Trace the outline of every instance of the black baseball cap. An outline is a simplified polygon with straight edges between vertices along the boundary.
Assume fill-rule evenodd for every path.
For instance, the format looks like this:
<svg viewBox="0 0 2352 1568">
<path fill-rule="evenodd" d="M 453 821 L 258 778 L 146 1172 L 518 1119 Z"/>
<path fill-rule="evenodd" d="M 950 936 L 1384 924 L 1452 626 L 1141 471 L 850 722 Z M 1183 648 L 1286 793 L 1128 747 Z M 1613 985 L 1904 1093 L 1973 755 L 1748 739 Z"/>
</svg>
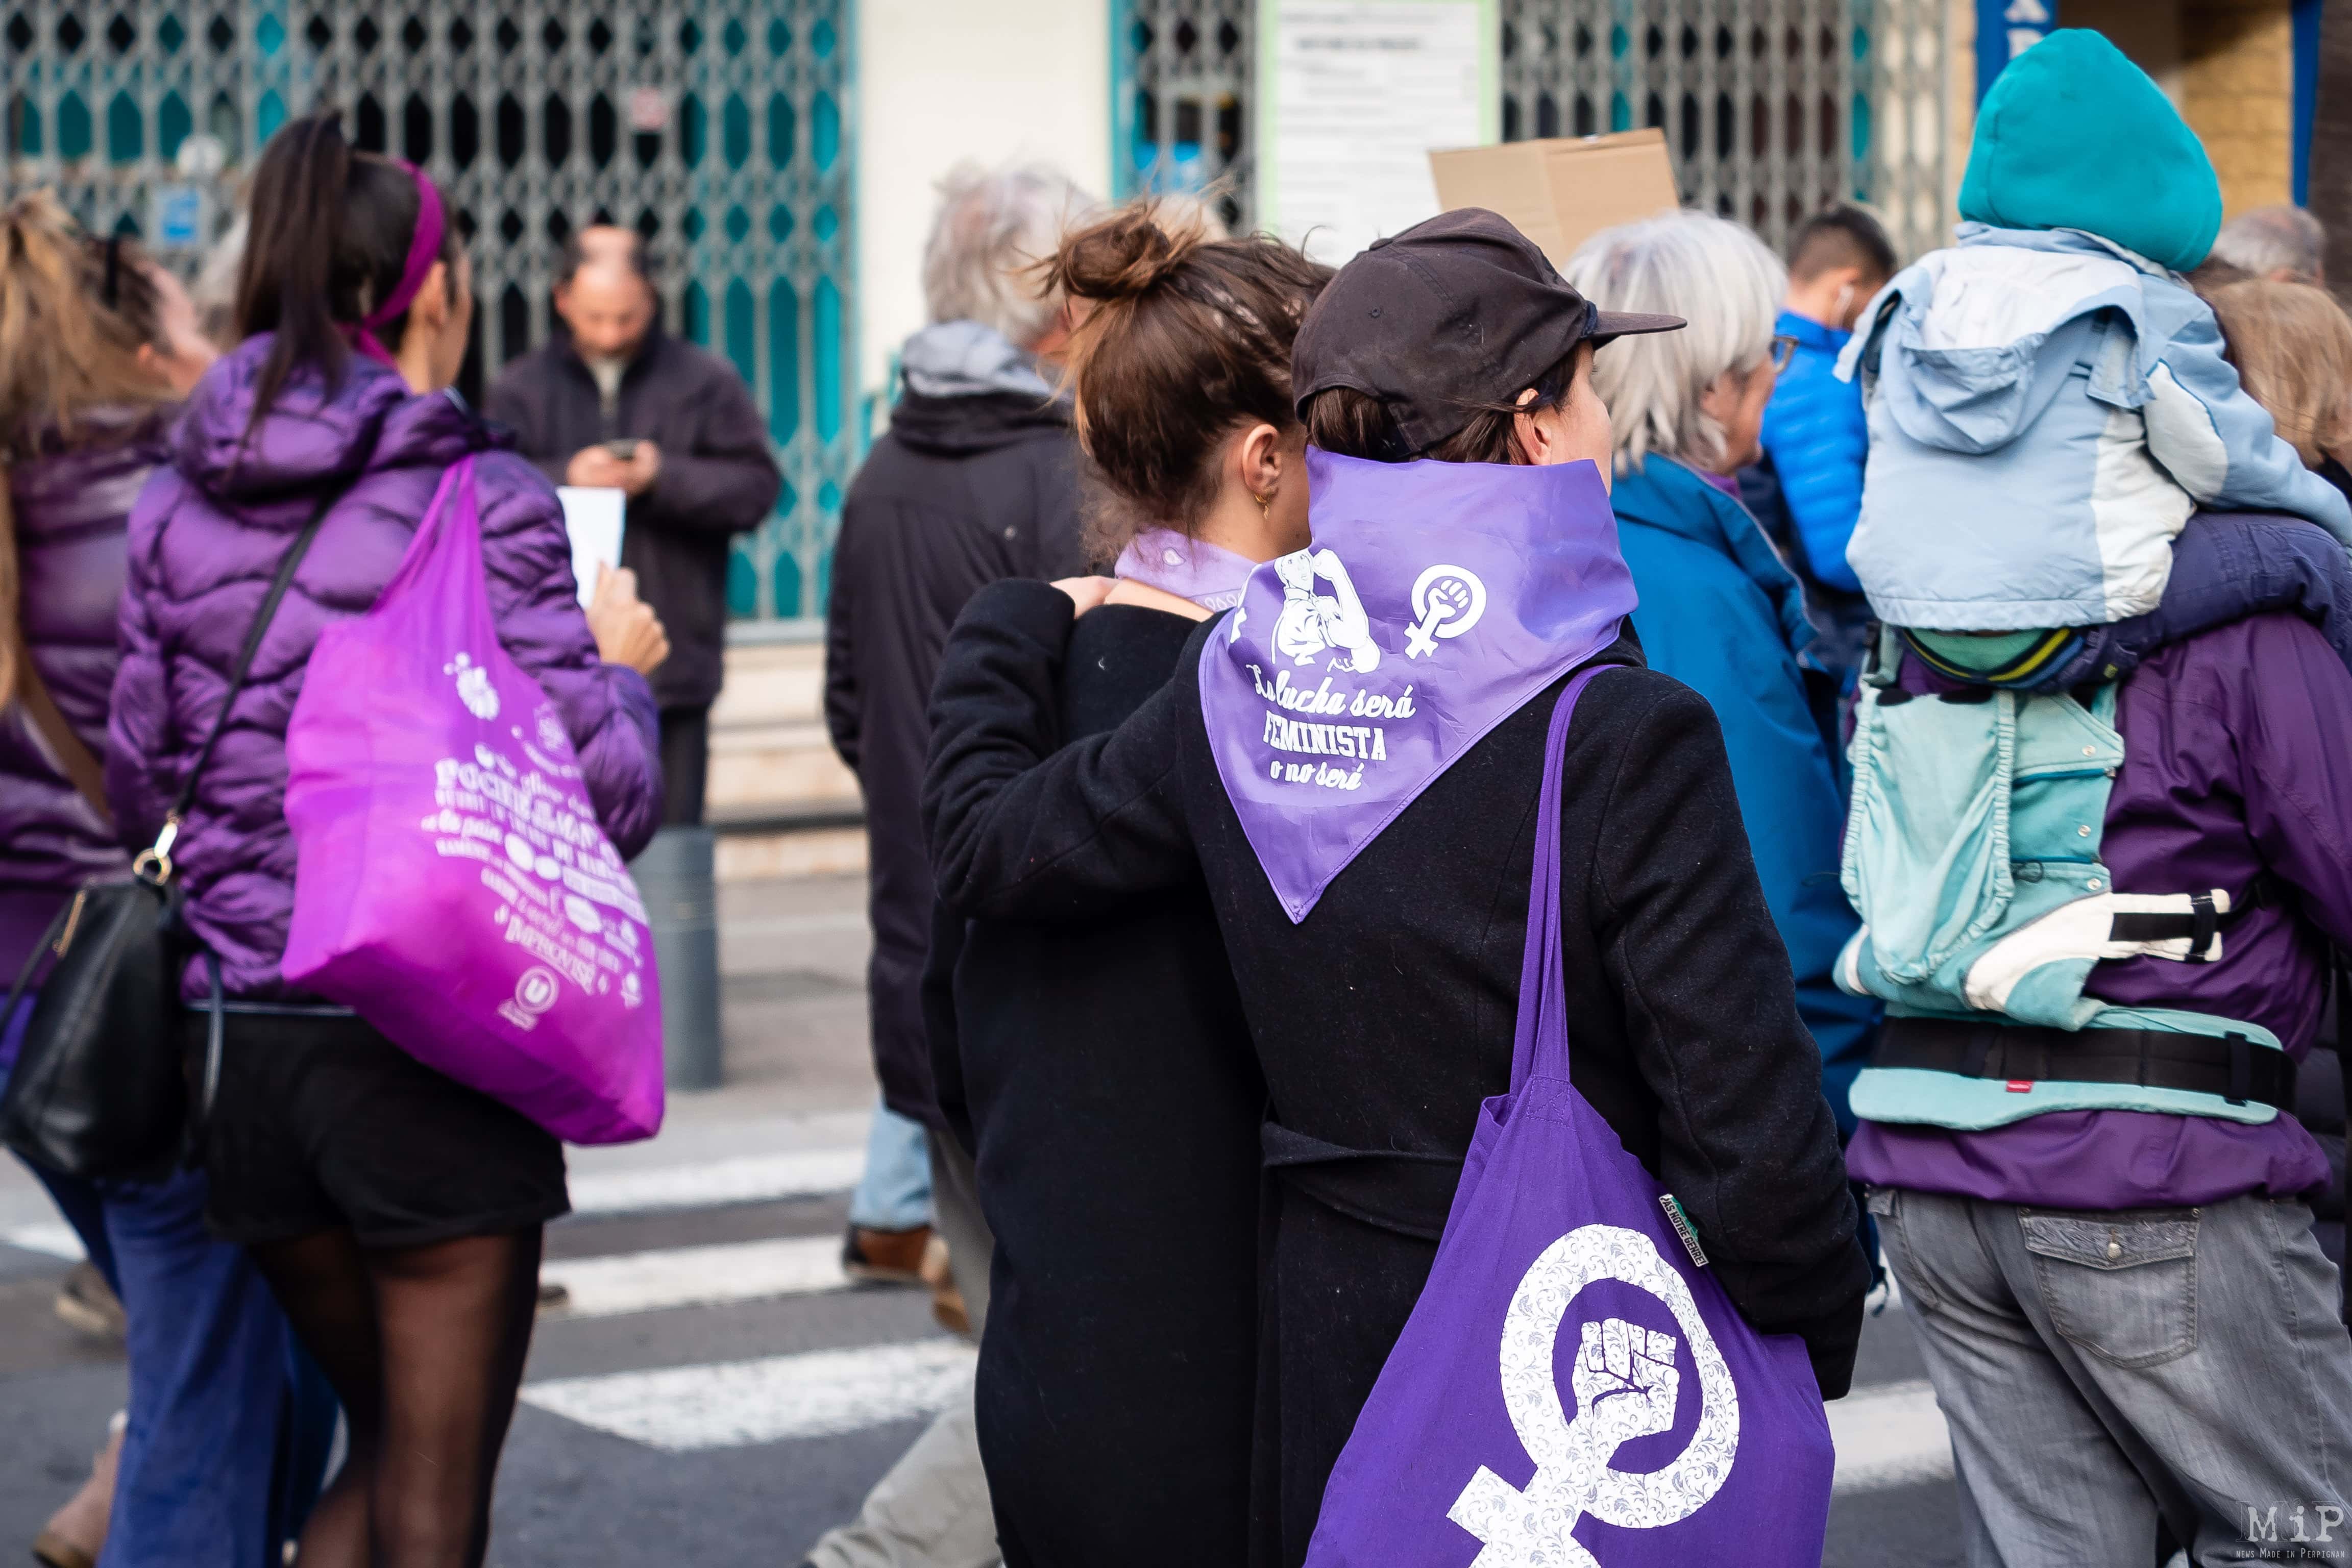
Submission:
<svg viewBox="0 0 2352 1568">
<path fill-rule="evenodd" d="M 1565 280 L 1538 247 L 1506 219 L 1488 209 L 1462 207 L 1376 241 L 1339 270 L 1306 316 L 1294 344 L 1293 387 L 1300 413 L 1318 392 L 1349 387 L 1381 401 L 1399 430 L 1402 458 L 1426 452 L 1465 426 L 1480 409 L 1512 399 L 1564 360 L 1579 342 L 1680 329 L 1687 323 L 1675 316 L 1601 311 Z"/>
</svg>

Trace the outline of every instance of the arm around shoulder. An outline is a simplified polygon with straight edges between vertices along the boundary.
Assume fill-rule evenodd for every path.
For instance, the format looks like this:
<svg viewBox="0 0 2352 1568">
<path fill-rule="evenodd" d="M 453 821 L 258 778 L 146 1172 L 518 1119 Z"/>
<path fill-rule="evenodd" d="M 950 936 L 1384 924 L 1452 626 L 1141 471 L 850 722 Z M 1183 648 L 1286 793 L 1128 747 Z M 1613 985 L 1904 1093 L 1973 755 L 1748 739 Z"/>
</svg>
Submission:
<svg viewBox="0 0 2352 1568">
<path fill-rule="evenodd" d="M 1857 1222 L 1815 1045 L 1800 1016 L 1789 963 L 1750 858 L 1720 731 L 1706 703 L 1688 689 L 1659 681 L 1657 696 L 1628 717 L 1594 856 L 1595 921 L 1643 1074 L 1660 1102 L 1660 1180 L 1683 1201 L 1729 1295 L 1759 1330 L 1802 1336 L 1826 1398 L 1842 1395 L 1849 1383 L 1871 1269 L 1856 1239 Z"/>
<path fill-rule="evenodd" d="M 1058 679 L 1075 615 L 1072 598 L 1047 584 L 1010 578 L 982 589 L 960 616 L 945 650 L 929 707 L 932 732 L 922 800 L 939 896 L 950 906 L 972 918 L 1030 920 L 1076 918 L 1118 908 L 1138 895 L 1179 884 L 1193 874 L 1195 862 L 1175 784 L 1184 704 L 1198 702 L 1182 659 L 1174 677 L 1117 731 L 1061 747 Z"/>
</svg>

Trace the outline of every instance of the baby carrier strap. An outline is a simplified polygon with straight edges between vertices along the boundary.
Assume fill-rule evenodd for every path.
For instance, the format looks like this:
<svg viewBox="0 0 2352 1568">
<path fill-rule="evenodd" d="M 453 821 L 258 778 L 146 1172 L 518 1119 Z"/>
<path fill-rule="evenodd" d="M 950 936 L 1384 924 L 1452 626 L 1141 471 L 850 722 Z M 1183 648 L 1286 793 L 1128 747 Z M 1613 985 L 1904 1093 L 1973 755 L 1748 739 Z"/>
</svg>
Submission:
<svg viewBox="0 0 2352 1568">
<path fill-rule="evenodd" d="M 2282 1050 L 2256 1045 L 2242 1032 L 2215 1036 L 2095 1026 L 2074 1031 L 2015 1023 L 1891 1016 L 1885 1023 L 1873 1066 L 1958 1074 L 1963 1078 L 2002 1080 L 2021 1094 L 2043 1081 L 2131 1085 L 2219 1096 L 2231 1106 L 2253 1101 L 2282 1110 L 2293 1110 L 2296 1064 Z"/>
</svg>

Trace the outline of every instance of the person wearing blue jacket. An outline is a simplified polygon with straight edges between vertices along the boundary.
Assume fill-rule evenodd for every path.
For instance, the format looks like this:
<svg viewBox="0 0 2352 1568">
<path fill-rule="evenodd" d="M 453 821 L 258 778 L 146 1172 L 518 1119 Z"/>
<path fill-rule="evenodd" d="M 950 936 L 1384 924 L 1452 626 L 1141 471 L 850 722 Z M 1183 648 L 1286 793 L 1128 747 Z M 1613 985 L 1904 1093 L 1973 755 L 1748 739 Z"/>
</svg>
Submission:
<svg viewBox="0 0 2352 1568">
<path fill-rule="evenodd" d="M 1838 681 L 1814 659 L 1801 585 L 1739 499 L 1734 474 L 1757 457 L 1759 427 L 1776 381 L 1775 315 L 1786 279 L 1780 260 L 1743 226 L 1711 216 L 1685 211 L 1605 231 L 1587 242 L 1567 268 L 1567 279 L 1601 310 L 1657 312 L 1670 300 L 1689 318 L 1686 331 L 1619 342 L 1595 361 L 1596 386 L 1611 412 L 1615 446 L 1612 503 L 1639 599 L 1632 622 L 1650 666 L 1696 689 L 1712 706 L 1722 729 L 1739 805 L 1769 906 L 1792 963 L 1801 1013 L 1823 1055 L 1823 1088 L 1845 1133 L 1853 1128 L 1846 1090 L 1870 1054 L 1879 1016 L 1876 1004 L 1841 993 L 1831 977 L 1835 958 L 1859 924 L 1838 882 L 1843 811 L 1834 763 Z"/>
<path fill-rule="evenodd" d="M 1859 389 L 1836 375 L 1837 360 L 1864 309 L 1897 270 L 1895 252 L 1877 219 L 1857 207 L 1840 205 L 1815 215 L 1800 226 L 1790 246 L 1790 286 L 1774 330 L 1794 346 L 1762 416 L 1760 458 L 1740 470 L 1741 495 L 1805 587 L 1808 615 L 1821 637 L 1816 654 L 1850 687 L 1860 663 L 1871 614 L 1845 552 L 1861 508 L 1868 433 Z"/>
</svg>

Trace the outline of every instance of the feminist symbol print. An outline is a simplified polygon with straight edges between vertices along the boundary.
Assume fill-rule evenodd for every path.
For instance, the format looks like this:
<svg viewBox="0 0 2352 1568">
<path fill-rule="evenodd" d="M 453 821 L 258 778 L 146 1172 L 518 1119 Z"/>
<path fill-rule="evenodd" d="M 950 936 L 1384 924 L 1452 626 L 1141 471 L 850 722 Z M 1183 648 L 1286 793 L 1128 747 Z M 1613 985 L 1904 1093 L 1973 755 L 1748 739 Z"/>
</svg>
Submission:
<svg viewBox="0 0 2352 1568">
<path fill-rule="evenodd" d="M 1731 1375 L 1684 1278 L 1667 1264 L 1647 1235 L 1621 1226 L 1589 1224 L 1555 1241 L 1531 1266 L 1512 1299 L 1499 1347 L 1505 1408 L 1537 1473 L 1523 1491 L 1483 1466 L 1458 1496 L 1447 1517 L 1484 1543 L 1471 1568 L 1599 1568 L 1597 1561 L 1570 1533 L 1586 1515 L 1621 1528 L 1654 1529 L 1685 1520 L 1715 1496 L 1730 1474 L 1738 1442 L 1738 1406 Z M 1577 1293 L 1598 1280 L 1617 1280 L 1653 1295 L 1670 1310 L 1683 1339 L 1616 1319 L 1582 1322 L 1571 1383 L 1577 1407 L 1573 1419 L 1564 1410 L 1555 1370 L 1555 1345 Z M 1681 1453 L 1663 1468 L 1643 1473 L 1617 1470 L 1610 1464 L 1620 1444 L 1671 1429 L 1684 1377 L 1696 1380 L 1700 1406 L 1694 1432 Z"/>
<path fill-rule="evenodd" d="M 1406 651 L 1409 659 L 1434 653 L 1438 638 L 1456 638 L 1472 629 L 1481 618 L 1486 605 L 1486 590 L 1480 577 L 1465 568 L 1439 563 L 1423 571 L 1412 589 L 1411 602 L 1416 623 L 1408 633 Z"/>
</svg>

